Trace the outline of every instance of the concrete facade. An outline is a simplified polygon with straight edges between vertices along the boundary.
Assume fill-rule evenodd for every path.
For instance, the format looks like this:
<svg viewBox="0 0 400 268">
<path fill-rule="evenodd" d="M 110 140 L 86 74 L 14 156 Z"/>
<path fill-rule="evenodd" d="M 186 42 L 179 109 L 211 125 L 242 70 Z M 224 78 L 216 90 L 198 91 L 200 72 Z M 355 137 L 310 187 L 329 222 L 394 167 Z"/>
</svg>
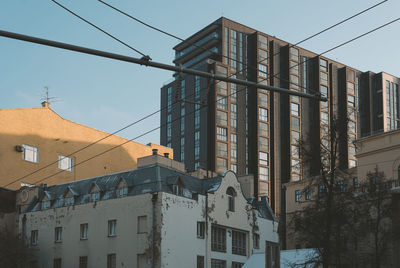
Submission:
<svg viewBox="0 0 400 268">
<path fill-rule="evenodd" d="M 51 185 L 132 169 L 137 168 L 137 158 L 153 154 L 151 149 L 158 149 L 160 154 L 168 153 L 172 159 L 173 151 L 169 148 L 154 144 L 144 145 L 98 130 L 64 119 L 51 109 L 47 104 L 40 108 L 12 109 L 0 109 L 0 142 L 0 187 L 5 187 L 13 189 L 19 189 L 22 182 L 33 184 L 42 182 Z M 71 156 L 71 165 L 80 164 L 67 170 L 60 169 L 59 157 L 68 155 L 101 139 L 102 140 Z M 24 160 L 26 150 L 23 146 L 29 146 L 37 150 L 33 159 Z M 82 164 L 78 163 L 107 150 L 111 150 Z M 31 174 L 39 169 L 43 169 L 38 172 Z M 111 149 L 120 144 L 124 145 Z"/>
<path fill-rule="evenodd" d="M 80 257 L 87 256 L 87 267 L 107 267 L 107 256 L 115 254 L 115 267 L 195 267 L 202 258 L 205 267 L 215 267 L 215 259 L 224 261 L 229 268 L 236 264 L 245 263 L 252 253 L 265 251 L 266 242 L 279 243 L 277 229 L 278 223 L 267 203 L 244 197 L 237 176 L 231 171 L 213 178 L 198 178 L 188 175 L 181 170 L 162 164 L 170 161 L 159 156 L 151 156 L 141 162 L 145 164 L 136 170 L 102 176 L 95 178 L 42 188 L 28 188 L 24 190 L 31 193 L 31 200 L 19 217 L 19 231 L 32 243 L 32 237 L 37 232 L 37 243 L 30 246 L 36 251 L 38 267 L 52 267 L 54 259 L 61 259 L 62 267 L 79 267 Z M 212 250 L 214 238 L 211 231 L 216 226 L 225 230 L 225 249 L 218 251 Z M 245 254 L 233 254 L 233 241 L 232 236 L 236 232 L 244 233 Z M 233 201 L 233 211 L 230 211 L 229 203 L 230 197 L 227 193 L 228 188 L 234 190 Z M 110 235 L 109 226 L 111 220 L 117 221 L 115 234 Z M 81 238 L 81 224 L 87 224 L 87 237 Z M 92 198 L 98 188 L 100 192 L 100 199 L 94 202 Z M 57 242 L 56 228 L 61 228 L 61 239 Z M 259 239 L 258 248 L 254 248 L 253 239 L 257 235 Z M 73 197 L 73 204 L 65 205 L 69 197 Z M 50 200 L 50 208 L 43 208 L 43 204 Z M 198 223 L 204 226 L 203 231 L 198 229 Z M 119 190 L 126 188 L 126 193 Z"/>
</svg>

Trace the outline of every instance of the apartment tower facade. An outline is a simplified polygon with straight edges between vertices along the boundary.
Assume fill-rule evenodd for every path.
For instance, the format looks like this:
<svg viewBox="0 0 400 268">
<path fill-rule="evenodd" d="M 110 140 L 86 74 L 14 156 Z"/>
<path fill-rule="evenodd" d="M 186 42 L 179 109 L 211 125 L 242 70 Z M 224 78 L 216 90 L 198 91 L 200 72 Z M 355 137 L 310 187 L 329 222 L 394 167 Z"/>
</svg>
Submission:
<svg viewBox="0 0 400 268">
<path fill-rule="evenodd" d="M 271 206 L 277 215 L 285 212 L 285 192 L 281 186 L 286 182 L 297 181 L 318 174 L 321 164 L 320 143 L 329 148 L 328 130 L 333 121 L 337 122 L 340 135 L 339 148 L 340 153 L 339 166 L 344 169 L 357 166 L 354 141 L 357 137 L 392 128 L 397 128 L 399 119 L 398 102 L 399 78 L 383 73 L 362 72 L 264 33 L 222 17 L 175 46 L 175 65 L 187 68 L 191 68 L 268 85 L 314 94 L 318 93 L 328 98 L 327 103 L 311 99 L 223 82 L 191 75 L 175 73 L 174 80 L 161 88 L 161 121 L 160 144 L 174 149 L 174 159 L 185 163 L 186 168 L 194 170 L 200 167 L 218 172 L 231 170 L 240 175 L 249 173 L 255 175 L 254 192 L 257 197 L 267 196 Z M 299 140 L 308 141 L 310 151 L 313 157 L 311 161 L 304 161 L 300 152 Z M 382 115 L 377 114 L 378 109 Z"/>
</svg>

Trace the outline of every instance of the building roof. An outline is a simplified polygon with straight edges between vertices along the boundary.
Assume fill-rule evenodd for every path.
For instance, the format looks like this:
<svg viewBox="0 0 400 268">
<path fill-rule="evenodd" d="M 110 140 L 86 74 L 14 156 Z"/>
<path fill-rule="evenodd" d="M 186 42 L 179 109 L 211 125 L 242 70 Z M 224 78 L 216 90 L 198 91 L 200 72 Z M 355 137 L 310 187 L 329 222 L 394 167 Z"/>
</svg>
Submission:
<svg viewBox="0 0 400 268">
<path fill-rule="evenodd" d="M 173 185 L 181 185 L 183 189 L 183 196 L 189 198 L 196 199 L 198 194 L 202 195 L 217 191 L 221 184 L 224 175 L 219 175 L 213 178 L 201 179 L 187 174 L 181 171 L 157 163 L 151 165 L 140 167 L 135 170 L 130 170 L 77 181 L 51 186 L 44 188 L 40 188 L 38 197 L 33 200 L 27 208 L 25 212 L 41 211 L 41 201 L 46 197 L 51 203 L 50 208 L 57 208 L 65 206 L 66 191 L 70 191 L 74 197 L 74 206 L 91 202 L 91 189 L 95 186 L 97 191 L 100 191 L 100 201 L 117 198 L 117 187 L 122 179 L 127 187 L 127 196 L 133 196 L 147 193 L 158 192 L 162 192 L 173 193 Z M 259 216 L 267 219 L 274 220 L 273 213 L 266 200 L 260 200 L 257 205 Z M 254 205 L 253 200 L 248 201 Z"/>
</svg>

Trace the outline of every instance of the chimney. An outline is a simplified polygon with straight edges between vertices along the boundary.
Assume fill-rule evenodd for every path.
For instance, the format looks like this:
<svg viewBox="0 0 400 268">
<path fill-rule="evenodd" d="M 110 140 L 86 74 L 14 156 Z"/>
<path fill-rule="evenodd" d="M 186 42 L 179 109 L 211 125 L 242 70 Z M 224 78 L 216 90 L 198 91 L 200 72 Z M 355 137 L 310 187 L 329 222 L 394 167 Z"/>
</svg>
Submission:
<svg viewBox="0 0 400 268">
<path fill-rule="evenodd" d="M 158 149 L 152 149 L 152 155 L 158 155 Z"/>
<path fill-rule="evenodd" d="M 42 107 L 47 108 L 51 107 L 50 106 L 49 102 L 45 101 L 44 101 L 41 103 Z"/>
<path fill-rule="evenodd" d="M 169 153 L 164 153 L 164 157 L 169 158 Z"/>
</svg>

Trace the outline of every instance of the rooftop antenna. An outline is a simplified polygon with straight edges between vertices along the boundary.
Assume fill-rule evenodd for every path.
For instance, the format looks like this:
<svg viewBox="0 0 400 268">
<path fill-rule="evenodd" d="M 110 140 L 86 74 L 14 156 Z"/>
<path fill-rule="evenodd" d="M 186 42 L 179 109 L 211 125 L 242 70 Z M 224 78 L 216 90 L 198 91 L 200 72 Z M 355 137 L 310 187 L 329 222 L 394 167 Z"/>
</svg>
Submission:
<svg viewBox="0 0 400 268">
<path fill-rule="evenodd" d="M 42 102 L 42 107 L 48 107 L 46 108 L 50 107 L 50 103 L 56 102 L 57 101 L 55 97 L 49 97 L 49 87 L 47 86 L 44 87 L 45 91 L 45 95 L 41 98 Z"/>
</svg>

